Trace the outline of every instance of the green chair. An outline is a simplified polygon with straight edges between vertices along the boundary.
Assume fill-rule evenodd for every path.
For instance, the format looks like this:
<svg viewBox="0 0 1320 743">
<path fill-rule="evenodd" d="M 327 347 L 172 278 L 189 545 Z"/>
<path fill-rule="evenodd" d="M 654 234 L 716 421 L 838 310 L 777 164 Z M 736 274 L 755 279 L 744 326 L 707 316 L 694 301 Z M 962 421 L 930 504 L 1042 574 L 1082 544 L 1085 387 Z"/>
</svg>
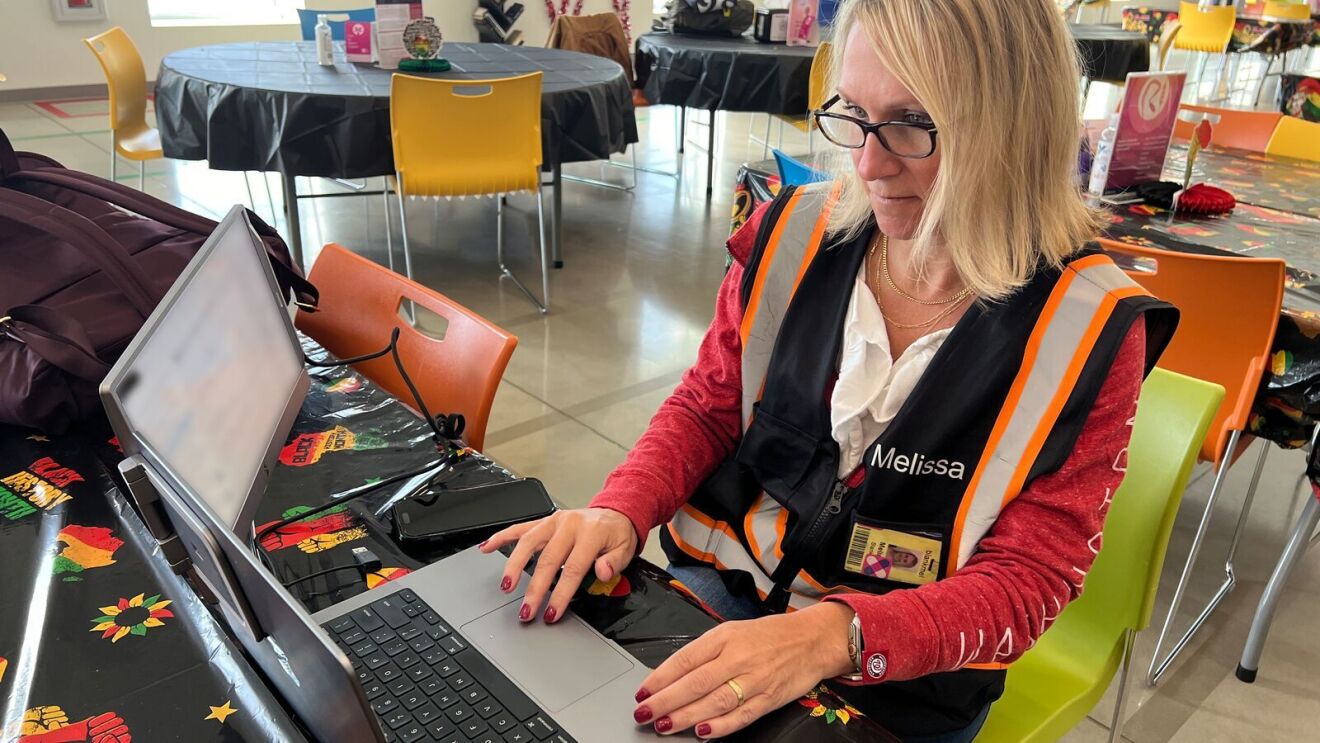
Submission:
<svg viewBox="0 0 1320 743">
<path fill-rule="evenodd" d="M 1085 718 L 1104 694 L 1116 672 L 1122 672 L 1109 740 L 1117 741 L 1122 722 L 1127 678 L 1135 634 L 1149 625 L 1168 539 L 1182 496 L 1206 432 L 1225 392 L 1221 386 L 1157 368 L 1144 383 L 1130 445 L 1126 478 L 1114 496 L 1105 526 L 1103 546 L 1084 584 L 1084 594 L 1068 606 L 1034 646 L 1008 669 L 1004 696 L 994 704 L 977 741 L 981 743 L 1056 741 Z"/>
</svg>

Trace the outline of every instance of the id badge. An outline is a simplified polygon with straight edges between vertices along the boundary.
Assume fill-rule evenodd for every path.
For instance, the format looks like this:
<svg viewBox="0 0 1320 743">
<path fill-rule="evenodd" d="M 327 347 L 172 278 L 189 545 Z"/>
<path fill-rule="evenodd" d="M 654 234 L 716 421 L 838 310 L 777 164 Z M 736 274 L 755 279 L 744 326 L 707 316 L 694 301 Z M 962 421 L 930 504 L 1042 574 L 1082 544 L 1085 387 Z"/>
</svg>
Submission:
<svg viewBox="0 0 1320 743">
<path fill-rule="evenodd" d="M 942 541 L 934 534 L 905 532 L 854 522 L 844 565 L 846 571 L 868 577 L 922 586 L 938 579 L 942 550 Z"/>
</svg>

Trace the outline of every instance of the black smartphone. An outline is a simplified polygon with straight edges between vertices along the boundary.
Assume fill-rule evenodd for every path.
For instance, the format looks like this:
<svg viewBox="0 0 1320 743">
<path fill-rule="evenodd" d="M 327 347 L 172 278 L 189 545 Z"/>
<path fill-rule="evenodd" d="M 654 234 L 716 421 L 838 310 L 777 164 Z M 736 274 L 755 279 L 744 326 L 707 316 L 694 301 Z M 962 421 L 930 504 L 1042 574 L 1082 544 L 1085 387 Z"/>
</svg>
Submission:
<svg viewBox="0 0 1320 743">
<path fill-rule="evenodd" d="M 549 515 L 556 509 L 541 481 L 533 478 L 515 480 L 459 489 L 435 489 L 402 501 L 394 506 L 393 513 L 397 536 L 403 541 L 438 540 L 455 537 L 477 530 L 488 530 Z"/>
</svg>

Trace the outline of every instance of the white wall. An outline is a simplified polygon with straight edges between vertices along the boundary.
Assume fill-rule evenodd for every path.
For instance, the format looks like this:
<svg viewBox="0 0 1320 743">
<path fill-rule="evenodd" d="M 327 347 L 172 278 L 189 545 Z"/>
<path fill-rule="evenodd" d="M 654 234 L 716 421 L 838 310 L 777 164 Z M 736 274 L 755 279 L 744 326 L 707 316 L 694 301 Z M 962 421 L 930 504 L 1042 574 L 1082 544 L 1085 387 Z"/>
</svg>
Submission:
<svg viewBox="0 0 1320 743">
<path fill-rule="evenodd" d="M 107 20 L 102 22 L 55 23 L 48 0 L 0 0 L 0 72 L 9 78 L 0 90 L 7 93 L 24 89 L 103 84 L 102 70 L 80 40 L 117 25 L 122 26 L 136 43 L 143 57 L 149 79 L 154 79 L 161 57 L 175 50 L 201 45 L 252 40 L 297 39 L 298 26 L 152 27 L 146 0 L 106 0 Z M 448 41 L 477 41 L 477 32 L 471 20 L 476 0 L 424 0 L 425 11 L 435 19 Z M 543 0 L 520 0 L 527 7 L 515 26 L 522 31 L 527 45 L 543 45 L 550 25 Z M 649 0 L 634 0 L 630 13 L 635 34 L 648 29 L 652 16 Z M 363 0 L 309 0 L 307 7 L 326 8 L 360 7 L 368 3 Z M 585 0 L 583 14 L 611 11 L 610 0 Z M 221 0 L 198 0 L 206 2 L 225 2 Z"/>
</svg>

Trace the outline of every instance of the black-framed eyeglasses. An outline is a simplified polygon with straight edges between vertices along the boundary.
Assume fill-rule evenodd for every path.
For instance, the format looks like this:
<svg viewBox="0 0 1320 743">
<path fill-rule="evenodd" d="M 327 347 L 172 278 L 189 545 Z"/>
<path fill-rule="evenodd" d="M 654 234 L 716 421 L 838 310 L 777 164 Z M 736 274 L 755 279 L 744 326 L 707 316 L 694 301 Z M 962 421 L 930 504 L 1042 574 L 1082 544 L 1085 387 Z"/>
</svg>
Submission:
<svg viewBox="0 0 1320 743">
<path fill-rule="evenodd" d="M 867 136 L 873 134 L 883 147 L 895 156 L 912 159 L 922 159 L 932 155 L 936 147 L 937 126 L 933 123 L 897 120 L 868 122 L 844 114 L 827 111 L 841 99 L 836 95 L 830 99 L 818 110 L 812 112 L 821 133 L 830 142 L 843 148 L 858 149 L 864 147 Z"/>
</svg>

